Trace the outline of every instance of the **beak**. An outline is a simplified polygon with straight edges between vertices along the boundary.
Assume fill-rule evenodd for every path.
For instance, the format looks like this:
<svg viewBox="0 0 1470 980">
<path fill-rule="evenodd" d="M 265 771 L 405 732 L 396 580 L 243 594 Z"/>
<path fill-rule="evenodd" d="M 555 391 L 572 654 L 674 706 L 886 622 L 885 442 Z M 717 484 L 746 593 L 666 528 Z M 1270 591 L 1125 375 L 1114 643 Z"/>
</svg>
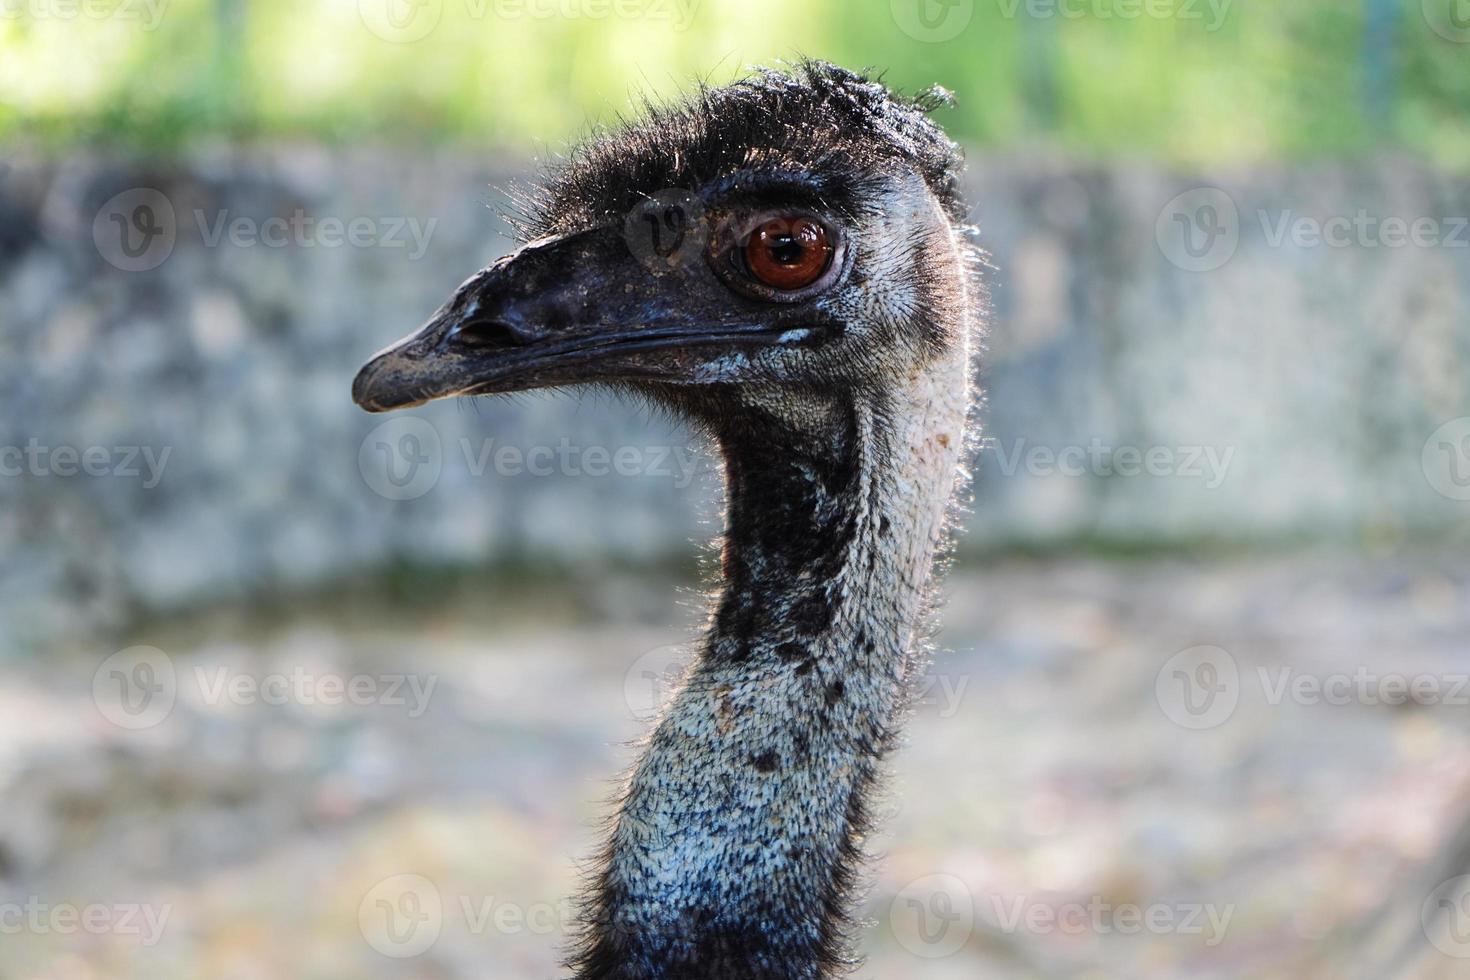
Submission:
<svg viewBox="0 0 1470 980">
<path fill-rule="evenodd" d="M 636 380 L 695 381 L 712 348 L 774 344 L 782 331 L 781 325 L 721 285 L 702 258 L 656 270 L 637 259 L 619 227 L 608 227 L 532 244 L 492 264 L 465 282 L 419 331 L 379 353 L 359 371 L 353 385 L 353 400 L 366 411 L 380 412 L 450 396 L 508 392 L 581 383 Z"/>
</svg>

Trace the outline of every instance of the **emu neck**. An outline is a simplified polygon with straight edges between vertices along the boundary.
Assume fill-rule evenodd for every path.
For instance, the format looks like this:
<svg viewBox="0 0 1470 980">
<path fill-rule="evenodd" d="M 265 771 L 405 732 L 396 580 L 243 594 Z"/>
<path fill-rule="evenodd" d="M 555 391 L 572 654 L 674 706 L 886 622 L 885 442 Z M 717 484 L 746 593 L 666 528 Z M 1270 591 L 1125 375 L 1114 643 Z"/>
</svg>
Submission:
<svg viewBox="0 0 1470 980">
<path fill-rule="evenodd" d="M 727 531 L 722 561 L 724 583 L 710 630 L 682 688 L 655 731 L 631 778 L 602 869 L 584 906 L 589 928 L 575 962 L 578 978 L 812 980 L 834 976 L 851 962 L 846 914 L 867 827 L 866 802 L 903 706 L 933 558 L 941 542 L 964 439 L 968 382 L 962 351 L 950 363 L 933 366 L 880 395 L 830 397 L 801 408 L 809 435 L 799 438 L 773 420 L 720 434 L 727 459 Z"/>
</svg>

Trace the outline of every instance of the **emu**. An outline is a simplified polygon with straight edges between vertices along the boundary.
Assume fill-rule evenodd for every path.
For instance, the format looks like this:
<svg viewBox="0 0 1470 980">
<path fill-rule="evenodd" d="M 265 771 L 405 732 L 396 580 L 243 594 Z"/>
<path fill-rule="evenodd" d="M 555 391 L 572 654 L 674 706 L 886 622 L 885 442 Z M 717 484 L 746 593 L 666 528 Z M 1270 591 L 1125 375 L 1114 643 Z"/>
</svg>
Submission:
<svg viewBox="0 0 1470 980">
<path fill-rule="evenodd" d="M 985 311 L 980 265 L 958 185 L 961 153 L 928 116 L 949 97 L 940 89 L 906 99 L 871 78 L 808 60 L 780 70 L 766 69 L 594 136 L 521 195 L 517 222 L 524 246 L 469 278 L 419 331 L 375 356 L 357 375 L 352 394 L 360 407 L 376 413 L 443 397 L 598 384 L 628 391 L 682 416 L 709 436 L 723 456 L 726 498 L 719 587 L 696 659 L 626 782 L 606 847 L 588 883 L 569 966 L 577 980 L 825 980 L 856 967 L 852 915 L 870 821 L 868 801 L 896 735 L 924 643 L 933 565 L 947 545 L 952 501 L 962 483 L 972 394 L 970 357 Z M 676 233 L 680 248 L 648 252 L 632 219 L 679 188 L 679 206 L 655 211 L 649 229 Z"/>
</svg>

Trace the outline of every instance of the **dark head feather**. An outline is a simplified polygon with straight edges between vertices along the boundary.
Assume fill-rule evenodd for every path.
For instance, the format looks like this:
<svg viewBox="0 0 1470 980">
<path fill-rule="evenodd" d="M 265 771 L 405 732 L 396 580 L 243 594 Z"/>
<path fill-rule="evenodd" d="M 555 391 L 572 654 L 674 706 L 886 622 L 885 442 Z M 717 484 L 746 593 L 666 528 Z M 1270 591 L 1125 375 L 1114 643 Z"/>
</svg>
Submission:
<svg viewBox="0 0 1470 980">
<path fill-rule="evenodd" d="M 862 202 L 861 187 L 900 168 L 920 173 L 952 219 L 963 220 L 965 210 L 957 178 L 964 162 L 959 148 L 927 114 L 952 102 L 946 91 L 932 89 L 911 100 L 893 92 L 876 79 L 824 62 L 805 59 L 783 70 L 761 69 L 725 87 L 701 87 L 684 102 L 665 108 L 645 102 L 643 118 L 596 133 L 558 165 L 549 168 L 538 185 L 515 194 L 520 215 L 512 221 L 523 240 L 570 233 L 617 220 L 648 197 L 667 189 L 691 190 L 749 168 L 795 170 L 806 175 L 820 195 L 840 211 Z"/>
</svg>

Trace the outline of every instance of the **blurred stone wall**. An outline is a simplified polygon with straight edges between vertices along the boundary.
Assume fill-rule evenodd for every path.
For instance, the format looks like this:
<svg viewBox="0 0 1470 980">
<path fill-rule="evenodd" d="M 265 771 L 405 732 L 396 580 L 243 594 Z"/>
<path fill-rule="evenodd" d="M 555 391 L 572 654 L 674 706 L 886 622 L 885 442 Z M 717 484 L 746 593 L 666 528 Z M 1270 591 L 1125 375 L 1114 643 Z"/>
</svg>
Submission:
<svg viewBox="0 0 1470 980">
<path fill-rule="evenodd" d="M 11 160 L 0 180 L 0 655 L 133 615 L 310 587 L 396 564 L 645 562 L 682 554 L 712 532 L 719 486 L 709 455 L 676 423 L 602 395 L 431 404 L 406 416 L 368 417 L 350 404 L 349 381 L 369 353 L 416 327 L 462 279 L 511 246 L 494 206 L 519 164 L 388 151 L 337 153 L 301 147 L 198 155 L 165 165 L 76 156 L 63 161 Z M 1398 163 L 1184 176 L 1142 166 L 1081 167 L 1046 159 L 977 159 L 969 180 L 983 242 L 992 255 L 993 318 L 982 363 L 988 404 L 966 549 L 1061 543 L 1083 538 L 1188 546 L 1202 539 L 1389 541 L 1411 535 L 1466 538 L 1470 511 L 1470 184 Z"/>
</svg>

